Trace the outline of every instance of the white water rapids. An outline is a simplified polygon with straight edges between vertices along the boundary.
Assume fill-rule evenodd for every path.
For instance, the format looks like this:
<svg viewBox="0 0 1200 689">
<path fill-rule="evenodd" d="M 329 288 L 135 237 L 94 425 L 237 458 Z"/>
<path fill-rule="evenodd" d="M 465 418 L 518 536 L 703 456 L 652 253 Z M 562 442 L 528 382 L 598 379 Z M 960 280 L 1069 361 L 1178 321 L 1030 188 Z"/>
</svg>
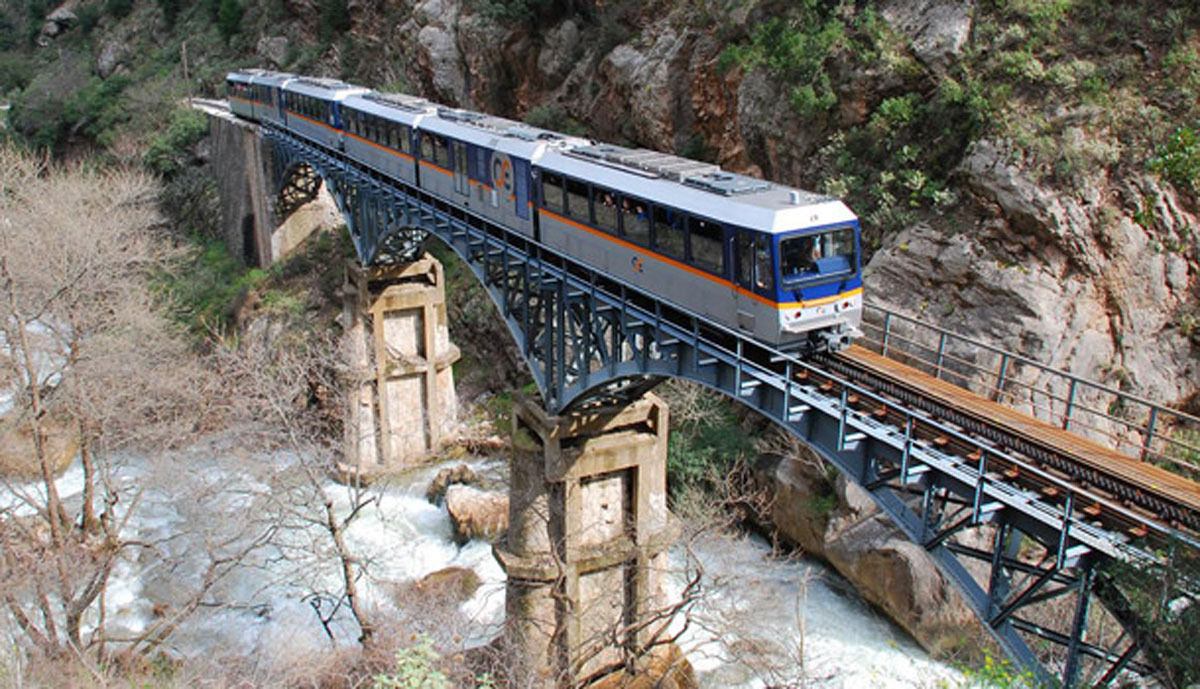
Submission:
<svg viewBox="0 0 1200 689">
<path fill-rule="evenodd" d="M 704 570 L 703 595 L 691 612 L 692 621 L 680 643 L 705 687 L 934 687 L 957 683 L 955 671 L 931 660 L 906 635 L 867 606 L 837 575 L 814 561 L 777 559 L 760 539 L 712 533 L 693 540 L 690 560 L 682 545 L 672 552 L 671 561 L 679 571 L 670 584 L 678 596 L 689 561 Z M 413 470 L 391 484 L 373 489 L 380 498 L 361 512 L 346 532 L 349 548 L 367 564 L 368 574 L 360 583 L 362 592 L 379 619 L 390 619 L 407 632 L 413 629 L 464 647 L 482 645 L 501 632 L 504 613 L 504 576 L 487 543 L 474 541 L 456 547 L 445 507 L 429 504 L 423 494 L 440 466 L 430 465 Z M 208 599 L 221 604 L 199 608 L 169 640 L 168 651 L 200 663 L 235 659 L 250 666 L 264 682 L 282 668 L 354 643 L 358 632 L 344 608 L 331 615 L 325 630 L 311 601 L 316 590 L 339 591 L 338 571 L 330 561 L 318 565 L 298 553 L 329 548 L 319 529 L 297 530 L 282 547 L 264 548 L 226 576 Z M 160 558 L 127 557 L 118 565 L 105 598 L 108 633 L 135 634 L 177 603 L 203 564 L 188 560 L 229 523 L 230 534 L 252 519 L 266 489 L 259 474 L 242 468 L 252 461 L 286 463 L 286 459 L 241 456 L 203 466 L 194 460 L 186 469 L 199 480 L 179 480 L 179 464 L 167 470 L 133 458 L 121 472 L 125 480 L 147 483 L 127 528 L 131 535 L 156 541 L 177 557 L 168 568 Z M 458 607 L 459 621 L 430 620 L 419 610 L 404 610 L 403 586 L 447 566 L 473 569 L 483 584 Z M 83 472 L 77 463 L 57 481 L 66 500 L 79 500 Z M 346 489 L 330 481 L 323 489 L 344 514 L 348 507 Z M 16 504 L 11 488 L 38 493 L 37 483 L 5 489 L 0 482 L 0 510 Z M 196 499 L 198 484 L 238 487 L 211 499 Z M 497 478 L 504 468 L 497 462 L 472 461 L 475 471 Z M 191 528 L 207 521 L 216 527 L 192 535 Z M 319 609 L 330 612 L 328 599 Z"/>
</svg>

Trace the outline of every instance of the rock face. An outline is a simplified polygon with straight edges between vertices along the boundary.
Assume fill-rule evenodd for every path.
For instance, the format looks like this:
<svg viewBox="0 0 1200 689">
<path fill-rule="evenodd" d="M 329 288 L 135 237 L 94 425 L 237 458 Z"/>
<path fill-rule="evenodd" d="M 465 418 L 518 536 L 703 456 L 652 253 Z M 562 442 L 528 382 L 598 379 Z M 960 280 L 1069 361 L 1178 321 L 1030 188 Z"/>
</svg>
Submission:
<svg viewBox="0 0 1200 689">
<path fill-rule="evenodd" d="M 773 493 L 772 527 L 808 554 L 825 560 L 850 581 L 863 597 L 880 608 L 932 653 L 950 655 L 956 649 L 987 634 L 954 586 L 946 580 L 926 552 L 903 535 L 877 508 L 867 493 L 841 475 L 831 482 L 817 457 L 807 455 L 769 458 L 759 463 L 758 476 Z"/>
<path fill-rule="evenodd" d="M 975 4 L 973 0 L 964 1 L 958 0 L 894 0 L 883 4 L 881 12 L 890 25 L 905 35 L 915 56 L 925 64 L 939 70 L 944 70 L 963 49 L 970 33 Z"/>
<path fill-rule="evenodd" d="M 501 493 L 486 492 L 469 486 L 455 484 L 449 487 L 445 493 L 445 503 L 452 522 L 455 541 L 461 545 L 472 539 L 480 539 L 494 542 L 507 530 L 509 502 L 508 495 Z"/>
<path fill-rule="evenodd" d="M 473 485 L 478 483 L 478 477 L 470 467 L 464 464 L 453 467 L 448 467 L 440 470 L 431 483 L 426 492 L 426 498 L 430 503 L 437 504 L 443 500 L 448 489 L 452 485 L 462 484 L 467 485 Z"/>
<path fill-rule="evenodd" d="M 37 40 L 39 46 L 46 46 L 52 40 L 78 22 L 78 17 L 72 10 L 76 3 L 67 2 L 57 8 L 47 15 Z"/>
<path fill-rule="evenodd" d="M 1168 404 L 1179 404 L 1196 394 L 1200 373 L 1194 333 L 1182 324 L 1178 315 L 1196 307 L 1197 270 L 1186 251 L 1190 227 L 1200 226 L 1200 218 L 1188 211 L 1174 192 L 1149 176 L 1134 176 L 1121 184 L 1112 200 L 1063 193 L 1038 183 L 1021 167 L 1010 143 L 984 140 L 972 145 L 957 171 L 980 211 L 973 225 L 951 235 L 919 222 L 903 231 L 892 244 L 875 254 L 863 277 L 876 303 L 918 315 L 954 330 L 1019 351 L 1037 361 Z M 1159 225 L 1151 231 L 1137 222 L 1149 205 Z M 1026 371 L 1023 381 L 1044 388 L 1035 371 Z M 954 355 L 970 358 L 974 354 L 964 350 Z"/>
</svg>

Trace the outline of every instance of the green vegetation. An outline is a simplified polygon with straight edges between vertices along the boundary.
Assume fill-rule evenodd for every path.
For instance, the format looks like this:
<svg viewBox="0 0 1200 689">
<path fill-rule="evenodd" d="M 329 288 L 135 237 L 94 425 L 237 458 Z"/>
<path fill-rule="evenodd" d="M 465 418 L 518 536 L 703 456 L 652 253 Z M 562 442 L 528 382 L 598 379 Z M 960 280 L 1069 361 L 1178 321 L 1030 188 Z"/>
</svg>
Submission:
<svg viewBox="0 0 1200 689">
<path fill-rule="evenodd" d="M 1155 642 L 1149 652 L 1157 659 L 1153 663 L 1163 673 L 1167 686 L 1186 687 L 1200 681 L 1200 654 L 1195 653 L 1196 639 L 1200 637 L 1200 601 L 1196 594 L 1196 582 L 1200 580 L 1200 554 L 1183 543 L 1174 543 L 1161 553 L 1162 562 L 1152 565 L 1141 565 L 1115 560 L 1110 562 L 1104 574 L 1124 597 L 1138 618 L 1143 630 Z"/>
<path fill-rule="evenodd" d="M 1200 193 L 1200 132 L 1200 122 L 1193 126 L 1179 126 L 1158 148 L 1156 156 L 1150 159 L 1148 166 L 1151 170 L 1164 176 L 1179 188 Z"/>
<path fill-rule="evenodd" d="M 152 136 L 144 160 L 147 166 L 159 174 L 166 176 L 176 174 L 184 164 L 183 159 L 187 154 L 186 150 L 208 135 L 209 127 L 207 116 L 195 109 L 180 105 L 172 111 L 167 129 Z"/>
<path fill-rule="evenodd" d="M 1042 681 L 1030 671 L 1024 671 L 1014 667 L 1007 659 L 997 659 L 990 653 L 985 653 L 982 663 L 977 666 L 961 668 L 964 678 L 963 683 L 959 685 L 959 689 L 1049 689 L 1050 685 Z"/>
<path fill-rule="evenodd" d="M 667 466 L 672 497 L 678 497 L 685 490 L 698 488 L 716 494 L 730 472 L 737 464 L 750 465 L 756 453 L 752 440 L 741 426 L 728 400 L 716 393 L 692 384 L 680 381 L 671 381 L 662 391 L 672 409 L 671 426 L 668 442 Z"/>
<path fill-rule="evenodd" d="M 769 73 L 788 85 L 791 105 L 803 117 L 811 117 L 834 106 L 837 101 L 826 66 L 834 53 L 845 45 L 847 39 L 845 26 L 838 18 L 828 15 L 818 0 L 803 0 L 796 5 L 790 18 L 775 17 L 757 26 L 752 32 L 748 43 L 730 45 L 721 57 L 720 66 L 725 70 L 735 64 L 747 70 L 762 64 Z"/>
<path fill-rule="evenodd" d="M 105 12 L 111 16 L 119 19 L 128 16 L 133 8 L 133 0 L 106 0 L 105 5 Z"/>
<path fill-rule="evenodd" d="M 321 0 L 320 7 L 319 32 L 318 37 L 323 44 L 327 44 L 351 28 L 351 21 L 345 0 Z"/>
<path fill-rule="evenodd" d="M 234 35 L 240 31 L 242 18 L 244 9 L 239 0 L 220 0 L 217 11 L 216 22 L 221 36 L 227 41 Z"/>
<path fill-rule="evenodd" d="M 576 119 L 568 114 L 561 106 L 554 104 L 535 106 L 524 116 L 524 121 L 531 126 L 570 135 L 587 136 L 588 132 L 586 127 Z"/>
<path fill-rule="evenodd" d="M 540 13 L 554 6 L 552 0 L 470 0 L 471 6 L 482 15 L 501 24 L 519 24 L 532 23 Z"/>
<path fill-rule="evenodd" d="M 452 681 L 450 677 L 439 668 L 442 658 L 428 637 L 421 635 L 416 638 L 412 646 L 398 650 L 395 655 L 395 663 L 391 671 L 373 676 L 372 689 L 448 689 L 462 685 Z M 493 689 L 496 685 L 491 676 L 485 673 L 474 678 L 473 684 L 476 689 Z"/>
</svg>

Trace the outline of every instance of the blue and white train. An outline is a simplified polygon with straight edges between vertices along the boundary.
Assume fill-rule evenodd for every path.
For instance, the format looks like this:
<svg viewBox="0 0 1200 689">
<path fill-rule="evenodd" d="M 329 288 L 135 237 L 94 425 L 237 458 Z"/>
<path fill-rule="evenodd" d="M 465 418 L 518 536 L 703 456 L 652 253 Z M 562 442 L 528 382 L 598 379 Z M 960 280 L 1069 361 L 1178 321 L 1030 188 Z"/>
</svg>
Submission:
<svg viewBox="0 0 1200 689">
<path fill-rule="evenodd" d="M 860 231 L 856 216 L 839 200 L 727 172 L 713 165 L 657 152 L 602 144 L 471 111 L 443 107 L 414 96 L 377 92 L 338 81 L 256 70 L 229 73 L 227 83 L 232 112 L 242 117 L 286 130 L 522 234 L 674 304 L 781 347 L 817 351 L 841 349 L 858 333 L 862 312 Z"/>
</svg>

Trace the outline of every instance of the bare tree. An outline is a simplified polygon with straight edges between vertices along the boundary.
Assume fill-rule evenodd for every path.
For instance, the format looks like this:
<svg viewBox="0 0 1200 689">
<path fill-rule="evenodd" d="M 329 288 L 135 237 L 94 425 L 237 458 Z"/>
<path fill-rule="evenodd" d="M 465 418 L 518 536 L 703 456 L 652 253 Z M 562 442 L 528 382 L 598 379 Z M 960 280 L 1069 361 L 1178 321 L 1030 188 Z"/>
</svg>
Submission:
<svg viewBox="0 0 1200 689">
<path fill-rule="evenodd" d="M 59 169 L 10 147 L 0 147 L 0 352 L 0 376 L 13 407 L 3 418 L 4 431 L 25 430 L 31 440 L 29 461 L 40 479 L 36 487 L 0 477 L 0 543 L 0 602 L 28 642 L 47 657 L 74 657 L 94 668 L 93 660 L 110 655 L 104 596 L 115 566 L 123 559 L 153 559 L 160 568 L 176 562 L 167 556 L 171 536 L 141 539 L 132 525 L 150 484 L 130 469 L 127 459 L 186 445 L 205 430 L 215 409 L 209 377 L 165 313 L 152 277 L 170 266 L 175 249 L 156 229 L 155 182 L 136 171 L 94 169 L 86 165 Z M 180 598 L 179 605 L 137 635 L 119 638 L 121 654 L 144 654 L 158 647 L 201 602 L 214 585 L 262 537 L 241 533 L 209 541 L 209 562 L 195 589 Z M 78 495 L 61 495 L 56 478 L 66 457 L 54 457 L 51 432 L 77 435 L 83 485 Z"/>
<path fill-rule="evenodd" d="M 332 338 L 314 331 L 285 331 L 273 338 L 249 337 L 237 343 L 227 341 L 218 346 L 214 357 L 221 376 L 228 382 L 232 417 L 239 420 L 234 434 L 255 439 L 259 447 L 281 457 L 267 477 L 264 508 L 272 512 L 282 534 L 273 542 L 279 558 L 293 564 L 282 571 L 307 575 L 308 601 L 333 642 L 335 634 L 333 619 L 345 608 L 359 629 L 357 640 L 365 649 L 373 644 L 377 623 L 360 590 L 360 583 L 367 574 L 367 563 L 353 551 L 346 539 L 347 531 L 362 511 L 376 504 L 379 498 L 357 475 L 343 476 L 339 488 L 331 487 L 340 451 L 340 395 L 344 387 L 345 369 L 339 348 Z M 336 570 L 337 587 L 330 589 L 319 575 L 330 565 Z M 341 500 L 330 489 L 345 491 Z"/>
</svg>

